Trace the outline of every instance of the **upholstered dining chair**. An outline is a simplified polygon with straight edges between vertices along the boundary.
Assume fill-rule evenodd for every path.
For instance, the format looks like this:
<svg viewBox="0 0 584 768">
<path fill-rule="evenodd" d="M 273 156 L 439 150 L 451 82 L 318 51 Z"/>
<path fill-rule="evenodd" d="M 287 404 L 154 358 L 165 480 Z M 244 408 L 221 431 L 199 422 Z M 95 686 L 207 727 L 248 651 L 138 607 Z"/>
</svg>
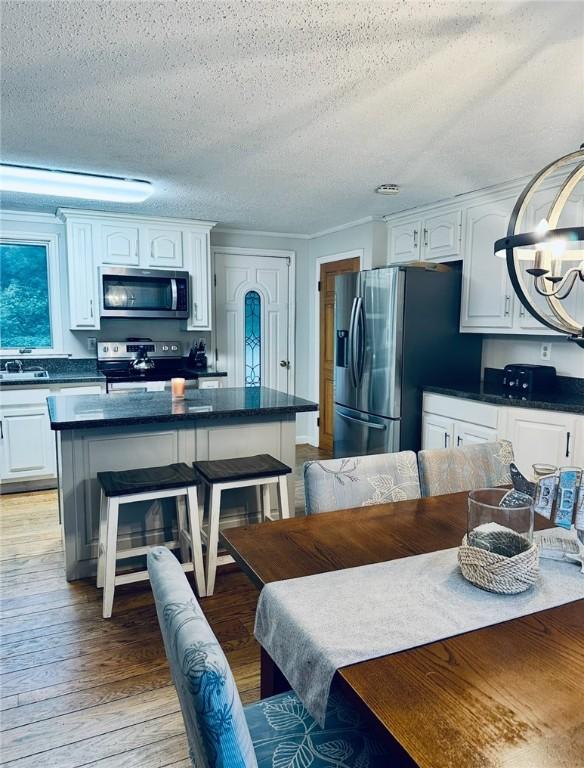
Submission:
<svg viewBox="0 0 584 768">
<path fill-rule="evenodd" d="M 370 455 L 321 461 L 311 461 L 304 464 L 305 509 L 307 514 L 312 514 L 375 504 L 420 498 L 420 489 L 416 454 L 410 450 L 397 453 Z"/>
<path fill-rule="evenodd" d="M 182 710 L 192 765 L 196 768 L 267 768 L 305 765 L 314 768 L 381 768 L 389 764 L 387 751 L 364 727 L 360 715 L 343 701 L 333 695 L 325 730 L 319 727 L 293 692 L 278 695 L 243 707 L 229 664 L 191 589 L 179 562 L 166 547 L 155 547 L 147 555 L 147 564 L 166 653 Z"/>
<path fill-rule="evenodd" d="M 511 482 L 509 466 L 514 459 L 512 444 L 508 441 L 502 440 L 497 442 L 483 443 L 455 448 L 421 450 L 418 454 L 421 490 L 424 497 L 510 484 Z"/>
</svg>

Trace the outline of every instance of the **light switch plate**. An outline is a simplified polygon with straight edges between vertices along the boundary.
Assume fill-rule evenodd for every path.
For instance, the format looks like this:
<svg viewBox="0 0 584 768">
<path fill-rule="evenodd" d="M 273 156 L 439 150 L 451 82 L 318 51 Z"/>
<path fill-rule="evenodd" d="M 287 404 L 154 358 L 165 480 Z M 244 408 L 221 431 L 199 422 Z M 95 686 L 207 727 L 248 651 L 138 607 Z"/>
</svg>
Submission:
<svg viewBox="0 0 584 768">
<path fill-rule="evenodd" d="M 95 337 L 88 337 L 87 340 L 87 350 L 91 353 L 96 353 L 97 347 L 97 338 Z"/>
</svg>

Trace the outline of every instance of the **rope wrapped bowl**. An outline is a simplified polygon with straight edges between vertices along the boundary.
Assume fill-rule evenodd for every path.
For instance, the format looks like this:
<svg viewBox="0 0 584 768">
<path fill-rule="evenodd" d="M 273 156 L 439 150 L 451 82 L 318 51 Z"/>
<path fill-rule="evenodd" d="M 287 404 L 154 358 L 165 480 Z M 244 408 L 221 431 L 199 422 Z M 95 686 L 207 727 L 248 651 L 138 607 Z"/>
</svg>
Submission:
<svg viewBox="0 0 584 768">
<path fill-rule="evenodd" d="M 478 527 L 471 532 L 471 545 L 466 534 L 458 551 L 458 560 L 463 576 L 474 585 L 487 591 L 502 594 L 516 594 L 526 591 L 536 582 L 539 572 L 539 551 L 536 543 L 530 544 L 525 537 L 506 527 L 492 524 Z"/>
</svg>

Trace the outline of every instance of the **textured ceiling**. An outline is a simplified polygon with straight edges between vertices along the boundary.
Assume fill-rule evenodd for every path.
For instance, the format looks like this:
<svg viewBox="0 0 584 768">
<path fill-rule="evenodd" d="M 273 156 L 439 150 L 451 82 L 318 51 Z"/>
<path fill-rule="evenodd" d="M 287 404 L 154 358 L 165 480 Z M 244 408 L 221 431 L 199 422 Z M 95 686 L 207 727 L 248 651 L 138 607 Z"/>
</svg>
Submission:
<svg viewBox="0 0 584 768">
<path fill-rule="evenodd" d="M 8 162 L 150 178 L 157 187 L 153 198 L 138 206 L 121 206 L 17 195 L 4 197 L 4 206 L 52 211 L 59 205 L 203 218 L 242 228 L 309 233 L 371 215 L 379 215 L 528 174 L 581 144 L 584 124 L 584 4 L 556 2 L 234 2 L 14 1 L 2 1 L 2 160 Z M 396 182 L 403 187 L 399 198 L 384 198 L 372 193 L 380 182 Z"/>
</svg>

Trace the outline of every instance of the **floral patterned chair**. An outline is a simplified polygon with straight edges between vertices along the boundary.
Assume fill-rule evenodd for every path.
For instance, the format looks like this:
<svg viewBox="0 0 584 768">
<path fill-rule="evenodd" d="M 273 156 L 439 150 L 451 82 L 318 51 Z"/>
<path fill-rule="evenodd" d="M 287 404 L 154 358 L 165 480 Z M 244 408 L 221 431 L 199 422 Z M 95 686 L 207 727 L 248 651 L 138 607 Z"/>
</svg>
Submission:
<svg viewBox="0 0 584 768">
<path fill-rule="evenodd" d="M 192 765 L 196 768 L 297 768 L 304 765 L 313 768 L 385 768 L 389 765 L 388 754 L 364 727 L 359 714 L 337 697 L 332 697 L 325 729 L 319 727 L 292 691 L 243 707 L 227 660 L 200 607 L 176 558 L 166 547 L 155 547 L 147 554 L 148 569 L 165 648 L 183 714 Z"/>
<path fill-rule="evenodd" d="M 371 455 L 322 461 L 311 461 L 304 464 L 305 512 L 311 514 L 368 505 L 420 498 L 420 489 L 416 454 L 410 450 L 397 453 Z"/>
<path fill-rule="evenodd" d="M 509 465 L 514 459 L 512 444 L 508 441 L 503 440 L 497 442 L 477 444 L 456 448 L 424 450 L 419 452 L 418 457 L 422 495 L 425 497 L 496 486 L 511 484 Z"/>
</svg>

